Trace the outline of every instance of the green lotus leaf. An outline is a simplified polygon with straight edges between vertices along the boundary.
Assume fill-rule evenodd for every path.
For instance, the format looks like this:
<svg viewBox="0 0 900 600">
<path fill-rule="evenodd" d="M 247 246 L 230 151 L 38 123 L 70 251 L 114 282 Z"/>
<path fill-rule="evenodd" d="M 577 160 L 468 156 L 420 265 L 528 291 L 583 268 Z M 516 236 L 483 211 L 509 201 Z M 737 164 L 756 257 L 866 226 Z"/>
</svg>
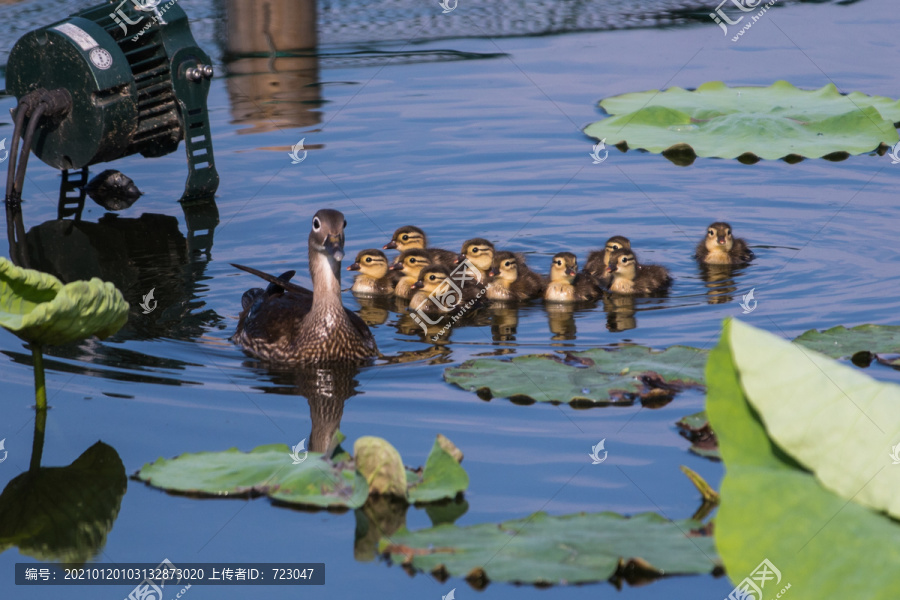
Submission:
<svg viewBox="0 0 900 600">
<path fill-rule="evenodd" d="M 567 402 L 576 405 L 615 404 L 629 405 L 636 400 L 651 405 L 671 400 L 675 393 L 689 387 L 702 387 L 706 351 L 684 346 L 673 346 L 659 353 L 643 346 L 632 345 L 613 350 L 595 349 L 579 352 L 566 352 L 563 357 L 555 355 L 525 355 L 508 360 L 496 359 L 479 359 L 466 361 L 460 366 L 447 368 L 444 373 L 445 380 L 466 390 L 475 391 L 484 399 L 495 397 L 507 397 L 516 403 L 547 402 Z"/>
<path fill-rule="evenodd" d="M 423 469 L 419 471 L 408 471 L 408 497 L 411 502 L 418 503 L 432 502 L 453 498 L 467 489 L 469 481 L 468 475 L 451 452 L 447 450 L 448 444 L 450 448 L 455 449 L 461 459 L 462 453 L 446 438 L 439 435 L 434 444 Z"/>
<path fill-rule="evenodd" d="M 796 461 L 815 474 L 824 487 L 841 496 L 877 510 L 883 510 L 895 517 L 900 517 L 900 469 L 891 468 L 891 447 L 900 441 L 900 386 L 876 381 L 857 369 L 840 364 L 818 353 L 735 321 L 729 329 L 731 347 L 741 374 L 742 387 L 751 405 L 759 414 L 769 436 Z"/>
<path fill-rule="evenodd" d="M 701 534 L 702 523 L 691 520 L 670 521 L 654 513 L 644 513 L 629 517 L 609 512 L 555 516 L 540 512 L 526 518 L 508 521 L 499 524 L 487 523 L 464 527 L 445 525 L 412 532 L 402 529 L 379 542 L 379 551 L 417 570 L 466 578 L 481 588 L 487 581 L 538 584 L 583 583 L 605 581 L 618 572 L 637 572 L 649 578 L 665 575 L 710 573 L 718 563 L 712 538 Z"/>
<path fill-rule="evenodd" d="M 671 153 L 723 158 L 774 159 L 797 156 L 815 158 L 832 155 L 860 154 L 874 151 L 883 144 L 892 145 L 900 139 L 893 123 L 900 121 L 900 102 L 884 97 L 867 95 L 857 92 L 843 96 L 832 83 L 818 90 L 801 90 L 786 81 L 779 81 L 768 87 L 729 87 L 721 82 L 707 82 L 692 92 L 678 87 L 625 94 L 601 100 L 600 105 L 611 117 L 591 124 L 584 130 L 587 135 L 615 145 L 623 144 L 657 153 Z"/>
<path fill-rule="evenodd" d="M 716 545 L 733 582 L 754 581 L 752 575 L 766 559 L 779 573 L 762 589 L 764 598 L 771 598 L 788 584 L 808 598 L 864 597 L 875 600 L 893 599 L 900 584 L 900 572 L 890 567 L 900 562 L 900 525 L 886 515 L 868 507 L 897 477 L 863 438 L 874 428 L 863 411 L 888 431 L 893 420 L 878 404 L 896 402 L 897 387 L 877 383 L 855 370 L 736 321 L 727 322 L 719 345 L 709 354 L 707 412 L 718 437 L 726 474 L 721 486 L 721 504 L 716 519 Z M 836 475 L 842 479 L 837 493 L 826 488 Z M 809 460 L 810 452 L 824 452 L 823 461 Z M 813 472 L 805 469 L 792 455 L 803 461 Z M 852 419 L 843 403 L 854 408 Z M 889 445 L 879 452 L 888 457 Z M 811 414 L 808 409 L 813 404 L 818 408 Z M 836 465 L 821 464 L 836 459 Z M 836 443 L 838 450 L 826 448 Z"/>
<path fill-rule="evenodd" d="M 369 492 L 365 478 L 354 469 L 332 462 L 321 454 L 312 452 L 300 464 L 293 464 L 291 451 L 284 443 L 258 446 L 249 452 L 242 452 L 235 448 L 220 452 L 202 452 L 182 455 L 172 459 L 159 458 L 156 462 L 146 464 L 136 475 L 137 479 L 164 490 L 188 494 L 223 496 L 247 496 L 264 495 L 283 503 L 320 508 L 358 508 L 364 504 Z"/>
<path fill-rule="evenodd" d="M 19 268 L 5 258 L 0 257 L 0 325 L 27 342 L 42 345 L 59 345 L 83 339 L 94 335 L 104 338 L 118 331 L 127 321 L 129 305 L 113 284 L 94 278 L 89 281 L 76 281 L 65 285 L 52 275 L 29 269 Z"/>
<path fill-rule="evenodd" d="M 872 325 L 868 324 L 848 329 L 840 325 L 824 331 L 810 330 L 797 337 L 794 342 L 833 358 L 852 357 L 854 362 L 862 366 L 868 366 L 872 358 L 880 354 L 895 354 L 900 353 L 900 326 Z M 889 359 L 882 361 L 890 364 L 895 361 Z"/>
<path fill-rule="evenodd" d="M 70 565 L 80 565 L 94 558 L 102 549 L 117 517 L 127 485 L 125 468 L 116 450 L 102 442 L 97 442 L 66 467 L 40 467 L 21 474 L 11 480 L 0 495 L 0 553 L 12 546 L 17 546 L 20 553 L 45 561 L 56 561 Z"/>
<path fill-rule="evenodd" d="M 378 495 L 385 495 L 405 498 L 407 490 L 406 474 L 400 454 L 391 444 L 384 439 L 372 436 L 365 436 L 358 439 L 354 445 L 354 453 L 357 470 L 366 480 L 370 493 Z"/>
</svg>

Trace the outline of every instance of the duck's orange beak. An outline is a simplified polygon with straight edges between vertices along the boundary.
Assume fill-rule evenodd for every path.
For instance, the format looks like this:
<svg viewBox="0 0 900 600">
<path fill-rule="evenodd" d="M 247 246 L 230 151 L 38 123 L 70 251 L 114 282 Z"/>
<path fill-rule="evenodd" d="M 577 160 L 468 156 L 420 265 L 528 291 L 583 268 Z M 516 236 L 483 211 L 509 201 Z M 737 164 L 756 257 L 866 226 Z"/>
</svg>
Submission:
<svg viewBox="0 0 900 600">
<path fill-rule="evenodd" d="M 456 259 L 455 258 L 454 264 L 459 264 L 466 260 L 466 256 L 463 254 L 459 254 Z"/>
<path fill-rule="evenodd" d="M 717 239 L 718 244 L 723 245 L 726 243 L 726 238 L 722 236 L 719 236 Z"/>
<path fill-rule="evenodd" d="M 495 268 L 491 268 L 486 274 L 490 277 L 495 277 L 499 275 L 499 270 Z"/>
</svg>

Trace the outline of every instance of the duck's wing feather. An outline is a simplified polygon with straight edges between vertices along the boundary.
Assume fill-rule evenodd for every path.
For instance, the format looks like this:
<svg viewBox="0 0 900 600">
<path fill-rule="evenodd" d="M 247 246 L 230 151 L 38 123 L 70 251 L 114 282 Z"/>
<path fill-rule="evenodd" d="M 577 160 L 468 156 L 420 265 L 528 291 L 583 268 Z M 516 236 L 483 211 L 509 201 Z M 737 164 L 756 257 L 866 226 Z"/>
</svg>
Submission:
<svg viewBox="0 0 900 600">
<path fill-rule="evenodd" d="M 302 294 L 312 296 L 313 292 L 305 287 L 289 282 L 288 279 L 293 276 L 294 271 L 288 271 L 281 276 L 283 277 L 291 273 L 287 278 L 283 279 L 247 266 L 231 263 L 234 267 L 257 276 L 281 288 L 298 294 Z"/>
</svg>

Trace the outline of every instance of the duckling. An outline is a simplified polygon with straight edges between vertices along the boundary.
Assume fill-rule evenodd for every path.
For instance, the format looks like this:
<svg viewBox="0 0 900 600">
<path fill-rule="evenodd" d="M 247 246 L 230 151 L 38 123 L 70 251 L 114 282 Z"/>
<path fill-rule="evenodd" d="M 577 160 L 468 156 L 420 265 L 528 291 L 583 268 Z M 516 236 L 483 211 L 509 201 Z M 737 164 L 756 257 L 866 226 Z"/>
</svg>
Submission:
<svg viewBox="0 0 900 600">
<path fill-rule="evenodd" d="M 545 284 L 541 276 L 534 272 L 527 266 L 523 257 L 507 251 L 496 252 L 492 263 L 492 267 L 487 274 L 494 279 L 487 285 L 487 295 L 488 299 L 500 301 L 524 301 L 540 297 L 544 290 Z"/>
<path fill-rule="evenodd" d="M 418 280 L 412 287 L 416 292 L 410 302 L 410 310 L 420 309 L 424 312 L 449 312 L 455 308 L 464 304 L 470 307 L 485 294 L 485 287 L 479 283 L 470 278 L 460 283 L 459 277 L 454 277 L 450 270 L 440 265 L 432 265 L 421 270 Z M 430 294 L 433 300 L 427 301 Z M 435 290 L 439 293 L 432 295 Z"/>
<path fill-rule="evenodd" d="M 452 269 L 457 258 L 457 254 L 447 250 L 427 247 L 427 237 L 423 230 L 414 226 L 405 226 L 397 229 L 394 233 L 390 242 L 384 245 L 382 249 L 396 249 L 402 252 L 412 249 L 419 249 L 427 251 L 433 264 L 439 264 Z"/>
<path fill-rule="evenodd" d="M 354 293 L 370 295 L 391 295 L 394 291 L 394 283 L 389 271 L 389 266 L 387 258 L 381 250 L 375 249 L 369 249 L 359 252 L 354 263 L 347 267 L 347 271 L 359 271 L 351 288 Z"/>
<path fill-rule="evenodd" d="M 550 282 L 544 294 L 545 300 L 552 302 L 579 302 L 596 300 L 601 293 L 595 279 L 586 272 L 578 273 L 577 268 L 577 259 L 575 255 L 569 252 L 560 252 L 553 257 L 550 274 Z"/>
<path fill-rule="evenodd" d="M 279 278 L 239 265 L 234 266 L 257 275 L 273 284 L 266 291 L 258 288 L 246 291 L 242 299 L 242 310 L 233 340 L 247 352 L 262 359 L 277 362 L 314 364 L 327 363 L 363 363 L 378 355 L 377 345 L 370 330 L 360 317 L 342 306 L 340 280 L 340 262 L 344 255 L 344 231 L 347 222 L 341 212 L 329 209 L 321 209 L 314 216 L 308 240 L 309 266 L 313 284 L 312 291 L 289 282 L 290 272 Z"/>
<path fill-rule="evenodd" d="M 389 268 L 394 271 L 401 271 L 402 275 L 400 279 L 396 282 L 394 292 L 395 296 L 406 299 L 410 299 L 415 292 L 411 287 L 419 278 L 420 271 L 424 268 L 433 265 L 428 252 L 422 249 L 412 249 L 403 252 L 398 258 L 396 262 Z"/>
<path fill-rule="evenodd" d="M 735 239 L 732 234 L 731 226 L 724 222 L 714 222 L 707 229 L 706 235 L 697 246 L 695 258 L 703 263 L 712 264 L 740 264 L 747 263 L 755 256 L 743 239 Z"/>
<path fill-rule="evenodd" d="M 460 254 L 456 260 L 456 264 L 460 264 L 466 259 L 478 270 L 473 274 L 479 283 L 483 283 L 488 280 L 488 274 L 493 265 L 494 251 L 494 245 L 488 240 L 481 238 L 473 238 L 464 243 Z"/>
<path fill-rule="evenodd" d="M 603 250 L 592 251 L 588 256 L 583 272 L 593 277 L 596 282 L 607 288 L 612 280 L 612 276 L 607 270 L 611 253 L 622 248 L 627 249 L 631 249 L 630 241 L 627 237 L 617 235 L 608 239 Z"/>
<path fill-rule="evenodd" d="M 639 295 L 652 294 L 665 291 L 671 283 L 671 279 L 666 268 L 658 265 L 643 265 L 639 264 L 632 250 L 621 248 L 610 255 L 610 263 L 606 270 L 613 276 L 609 288 L 610 292 Z"/>
</svg>

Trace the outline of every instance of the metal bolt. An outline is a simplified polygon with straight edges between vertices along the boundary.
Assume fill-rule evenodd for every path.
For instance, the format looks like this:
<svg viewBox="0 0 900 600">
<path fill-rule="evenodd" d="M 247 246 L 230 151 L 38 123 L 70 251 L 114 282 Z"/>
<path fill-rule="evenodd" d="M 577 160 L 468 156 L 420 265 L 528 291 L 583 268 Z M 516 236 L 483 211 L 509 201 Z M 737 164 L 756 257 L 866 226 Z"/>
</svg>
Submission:
<svg viewBox="0 0 900 600">
<path fill-rule="evenodd" d="M 211 65 L 206 65 L 202 66 L 203 75 L 207 78 L 212 78 L 214 73 L 213 68 Z"/>
<path fill-rule="evenodd" d="M 203 76 L 202 72 L 200 68 L 191 67 L 185 70 L 185 76 L 188 80 L 193 81 L 199 81 Z"/>
</svg>

